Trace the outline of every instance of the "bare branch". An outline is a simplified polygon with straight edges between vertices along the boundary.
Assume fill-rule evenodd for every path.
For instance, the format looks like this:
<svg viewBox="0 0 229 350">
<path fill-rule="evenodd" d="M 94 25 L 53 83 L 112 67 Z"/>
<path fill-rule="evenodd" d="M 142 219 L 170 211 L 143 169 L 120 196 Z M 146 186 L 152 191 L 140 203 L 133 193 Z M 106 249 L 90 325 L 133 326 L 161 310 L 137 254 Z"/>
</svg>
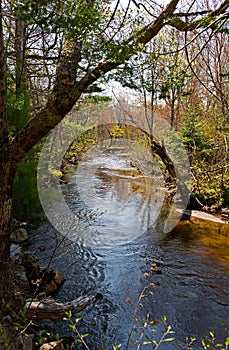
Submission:
<svg viewBox="0 0 229 350">
<path fill-rule="evenodd" d="M 202 86 L 213 96 L 218 100 L 220 100 L 220 98 L 210 89 L 206 85 L 199 77 L 196 73 L 192 65 L 192 64 L 201 53 L 203 50 L 207 45 L 215 33 L 216 32 L 212 32 L 209 36 L 208 40 L 207 40 L 195 56 L 190 60 L 190 59 L 187 47 L 188 47 L 193 40 L 191 40 L 188 44 L 187 41 L 187 33 L 185 33 L 185 46 L 184 46 L 186 58 L 187 58 L 188 66 L 193 74 Z M 224 25 L 224 21 L 221 25 L 222 26 Z M 216 22 L 220 19 L 218 19 L 214 22 Z M 198 34 L 197 35 L 198 37 Z"/>
<path fill-rule="evenodd" d="M 224 19 L 229 18 L 229 14 L 227 11 L 229 7 L 229 1 L 225 0 L 218 9 L 210 11 L 204 11 L 195 13 L 195 15 L 201 15 L 206 14 L 206 16 L 196 20 L 197 21 L 187 21 L 187 17 L 189 17 L 193 14 L 189 13 L 174 13 L 168 20 L 167 24 L 174 27 L 180 31 L 188 31 L 193 30 L 201 26 L 204 26 L 204 22 L 205 19 L 209 21 L 212 19 L 214 21 L 215 18 L 220 16 L 221 19 Z M 180 20 L 182 16 L 186 18 L 186 21 Z M 209 23 L 206 23 L 205 25 L 209 26 Z"/>
<path fill-rule="evenodd" d="M 180 28 L 179 22 L 177 17 L 176 22 L 173 16 L 179 0 L 171 0 L 165 9 L 158 15 L 157 19 L 144 27 L 117 46 L 117 52 L 114 57 L 110 54 L 94 68 L 87 71 L 81 79 L 77 81 L 77 74 L 78 64 L 80 60 L 80 48 L 76 49 L 77 42 L 73 39 L 71 43 L 72 46 L 70 52 L 71 59 L 69 61 L 69 53 L 65 56 L 64 49 L 57 70 L 57 74 L 54 88 L 45 108 L 38 112 L 22 129 L 16 136 L 12 143 L 12 155 L 15 167 L 24 156 L 28 150 L 32 147 L 44 136 L 63 119 L 66 114 L 71 110 L 82 93 L 90 85 L 110 71 L 116 68 L 127 60 L 135 53 L 141 49 L 142 45 L 147 43 L 158 34 L 163 27 L 168 24 Z M 214 16 L 222 15 L 228 9 L 229 3 L 227 0 L 216 10 L 211 12 L 206 15 L 214 20 Z M 206 29 L 206 27 L 201 20 L 197 20 L 192 24 L 181 21 L 182 25 L 181 30 L 187 31 L 202 26 Z"/>
</svg>

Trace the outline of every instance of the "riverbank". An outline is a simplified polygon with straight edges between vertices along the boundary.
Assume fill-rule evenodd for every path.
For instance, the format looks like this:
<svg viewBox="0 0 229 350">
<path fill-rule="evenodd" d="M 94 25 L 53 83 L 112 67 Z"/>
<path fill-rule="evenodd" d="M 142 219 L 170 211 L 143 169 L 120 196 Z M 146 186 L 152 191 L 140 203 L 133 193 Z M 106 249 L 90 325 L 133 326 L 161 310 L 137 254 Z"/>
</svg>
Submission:
<svg viewBox="0 0 229 350">
<path fill-rule="evenodd" d="M 201 203 L 198 193 L 190 192 L 190 202 L 188 209 L 192 209 L 192 215 L 196 217 L 198 212 L 199 212 L 198 216 L 206 220 L 214 221 L 219 219 L 224 223 L 229 223 L 229 208 L 227 202 L 219 205 L 219 202 L 223 202 L 223 196 L 220 201 L 218 194 L 216 197 L 215 202 L 211 193 L 211 204 L 207 205 L 208 201 Z M 109 156 L 114 155 L 128 159 L 130 167 L 139 175 L 144 174 L 146 164 L 144 163 L 145 159 L 141 160 L 135 155 L 133 150 L 129 150 L 128 155 L 125 148 L 120 147 L 119 142 L 122 143 L 122 140 L 116 140 L 116 144 L 109 144 L 104 148 L 97 148 L 97 153 Z M 71 147 L 71 148 L 65 156 L 62 166 L 62 171 L 63 175 L 61 181 L 66 183 L 67 179 L 66 175 L 71 169 L 76 169 L 81 160 L 90 149 L 91 145 L 83 140 L 77 140 Z M 159 177 L 163 175 L 166 194 L 169 198 L 173 199 L 177 189 L 175 183 L 168 174 L 164 166 L 160 165 L 155 159 L 152 167 L 154 175 Z M 96 136 L 94 130 L 89 132 L 90 140 L 91 141 L 95 142 Z M 150 173 L 148 165 L 146 170 Z M 97 154 L 92 152 L 92 156 Z M 154 166 L 156 162 L 158 166 Z M 132 158 L 133 154 L 135 158 Z M 150 163 L 149 159 L 147 163 Z"/>
<path fill-rule="evenodd" d="M 222 220 L 216 213 L 215 215 L 207 213 L 203 211 L 199 210 L 185 210 L 183 211 L 178 209 L 177 211 L 184 214 L 185 215 L 191 220 L 195 220 L 195 218 L 201 219 L 207 221 L 215 222 L 217 223 L 226 224 L 226 226 L 229 222 L 229 218 L 228 220 Z"/>
</svg>

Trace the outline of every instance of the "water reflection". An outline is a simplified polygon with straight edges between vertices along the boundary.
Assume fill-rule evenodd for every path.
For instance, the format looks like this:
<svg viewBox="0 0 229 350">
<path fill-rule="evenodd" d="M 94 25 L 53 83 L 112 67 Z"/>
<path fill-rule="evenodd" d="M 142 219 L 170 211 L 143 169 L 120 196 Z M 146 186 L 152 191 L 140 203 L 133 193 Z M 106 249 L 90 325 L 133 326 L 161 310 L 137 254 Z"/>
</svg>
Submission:
<svg viewBox="0 0 229 350">
<path fill-rule="evenodd" d="M 167 315 L 168 321 L 176 332 L 176 339 L 184 341 L 185 337 L 189 335 L 200 337 L 212 328 L 216 329 L 218 337 L 223 339 L 228 331 L 219 326 L 220 322 L 228 323 L 229 305 L 228 300 L 229 276 L 228 226 L 193 218 L 189 221 L 180 221 L 171 232 L 166 233 L 165 224 L 169 219 L 176 221 L 179 213 L 171 213 L 169 204 L 164 196 L 164 191 L 161 183 L 149 173 L 143 174 L 132 168 L 125 158 L 119 158 L 115 156 L 105 157 L 101 156 L 83 164 L 85 177 L 82 172 L 70 174 L 70 181 L 66 188 L 66 197 L 72 209 L 82 208 L 89 193 L 88 188 L 92 189 L 93 194 L 88 203 L 93 209 L 97 208 L 104 213 L 93 220 L 87 230 L 77 232 L 84 245 L 89 245 L 100 259 L 106 262 L 104 270 L 105 278 L 101 289 L 112 304 L 112 308 L 106 313 L 106 325 L 99 324 L 105 333 L 100 334 L 101 328 L 91 340 L 94 348 L 99 334 L 114 344 L 126 341 L 133 316 L 134 310 L 139 294 L 147 282 L 143 272 L 149 270 L 151 263 L 156 262 L 158 266 L 158 274 L 154 275 L 152 280 L 155 284 L 154 293 L 151 297 L 145 299 L 139 314 L 139 319 L 144 318 L 149 311 L 153 318 L 160 320 L 163 315 Z M 157 338 L 163 334 L 163 326 L 161 322 L 157 326 Z M 163 349 L 173 350 L 178 343 L 163 345 Z M 91 314 L 84 313 L 84 317 L 90 323 Z M 197 343 L 194 350 L 202 349 L 201 344 Z M 76 187 L 81 188 L 80 194 L 76 196 Z M 125 301 L 130 297 L 131 303 Z"/>
<path fill-rule="evenodd" d="M 185 245 L 187 245 L 197 254 L 203 257 L 218 261 L 222 263 L 225 268 L 229 269 L 229 225 L 208 221 L 202 220 L 198 218 L 192 217 L 190 221 L 181 221 L 172 231 L 168 236 L 169 238 L 178 239 Z"/>
<path fill-rule="evenodd" d="M 84 207 L 94 212 L 93 220 L 90 221 L 87 229 L 81 230 L 74 228 L 71 233 L 71 239 L 79 240 L 84 244 L 90 246 L 103 247 L 107 247 L 129 243 L 141 235 L 154 224 L 159 214 L 164 198 L 163 177 L 153 177 L 150 172 L 142 173 L 138 170 L 130 166 L 130 161 L 126 158 L 114 156 L 110 157 L 100 155 L 89 161 L 82 162 L 76 172 L 69 174 L 69 186 L 67 190 L 63 189 L 66 201 L 73 212 L 77 214 Z"/>
<path fill-rule="evenodd" d="M 73 170 L 68 176 L 68 183 L 61 186 L 69 207 L 78 215 L 79 220 L 73 226 L 69 236 L 63 237 L 48 226 L 35 232 L 26 247 L 36 252 L 44 264 L 48 262 L 57 241 L 62 240 L 53 259 L 53 265 L 64 273 L 66 281 L 56 297 L 63 301 L 71 300 L 82 294 L 96 294 L 95 302 L 81 314 L 83 319 L 79 326 L 80 334 L 89 333 L 87 341 L 92 350 L 112 349 L 112 345 L 126 342 L 133 318 L 135 307 L 140 293 L 147 283 L 154 282 L 153 294 L 144 299 L 138 315 L 140 321 L 149 311 L 153 318 L 161 321 L 156 327 L 156 338 L 161 339 L 164 329 L 161 319 L 165 314 L 176 335 L 177 342 L 173 343 L 163 344 L 162 349 L 174 350 L 178 345 L 180 340 L 184 341 L 186 336 L 203 337 L 206 332 L 213 328 L 219 341 L 223 341 L 228 334 L 227 324 L 229 324 L 229 271 L 228 226 L 193 218 L 189 221 L 181 221 L 170 233 L 165 233 L 164 228 L 170 209 L 164 195 L 162 183 L 148 172 L 141 173 L 131 166 L 127 158 L 102 155 L 82 162 L 80 171 Z M 61 335 L 66 335 L 68 327 L 63 327 L 63 322 L 53 322 L 51 327 Z M 152 263 L 157 263 L 157 272 L 150 279 L 143 274 L 149 270 Z M 46 250 L 42 253 L 38 248 L 40 244 L 46 244 Z M 194 345 L 195 350 L 203 349 L 200 342 Z M 220 322 L 224 322 L 224 327 L 220 327 Z M 128 297 L 132 302 L 126 302 Z"/>
</svg>

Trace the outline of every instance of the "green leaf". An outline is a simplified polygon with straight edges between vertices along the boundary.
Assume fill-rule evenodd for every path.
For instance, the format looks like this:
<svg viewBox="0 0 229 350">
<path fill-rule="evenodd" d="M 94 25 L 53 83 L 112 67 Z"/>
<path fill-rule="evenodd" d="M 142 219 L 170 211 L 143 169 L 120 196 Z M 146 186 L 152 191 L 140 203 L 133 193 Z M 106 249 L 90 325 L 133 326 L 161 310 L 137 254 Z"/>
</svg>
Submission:
<svg viewBox="0 0 229 350">
<path fill-rule="evenodd" d="M 73 329 L 74 331 L 75 329 L 76 328 L 74 324 L 69 324 L 69 326 L 68 324 L 69 328 Z"/>
<path fill-rule="evenodd" d="M 22 319 L 26 319 L 25 318 L 27 311 L 26 309 L 22 309 L 20 312 L 20 314 L 22 318 Z M 31 299 L 31 301 L 32 301 L 32 300 Z"/>
<path fill-rule="evenodd" d="M 113 348 L 113 350 L 117 350 L 121 348 L 122 344 L 117 344 L 119 345 L 114 345 Z"/>
<path fill-rule="evenodd" d="M 70 319 L 72 316 L 72 312 L 70 311 L 72 310 L 68 311 L 65 313 L 68 319 Z"/>
<path fill-rule="evenodd" d="M 176 339 L 173 337 L 169 338 L 167 338 L 163 340 L 163 342 L 167 342 L 174 341 Z"/>
<path fill-rule="evenodd" d="M 17 322 L 15 322 L 14 325 L 19 329 L 24 329 L 25 327 L 25 325 L 23 325 Z"/>
<path fill-rule="evenodd" d="M 78 317 L 80 318 L 76 318 L 75 321 L 76 324 L 82 320 L 82 317 Z"/>
</svg>

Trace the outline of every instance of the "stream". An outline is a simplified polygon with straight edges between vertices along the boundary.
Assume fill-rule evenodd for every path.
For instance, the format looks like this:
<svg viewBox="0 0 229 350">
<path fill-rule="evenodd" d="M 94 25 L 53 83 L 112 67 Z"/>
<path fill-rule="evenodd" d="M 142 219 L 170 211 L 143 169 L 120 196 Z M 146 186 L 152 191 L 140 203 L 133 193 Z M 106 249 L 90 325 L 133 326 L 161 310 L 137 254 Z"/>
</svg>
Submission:
<svg viewBox="0 0 229 350">
<path fill-rule="evenodd" d="M 150 319 L 155 320 L 154 333 L 147 331 L 147 335 L 153 335 L 157 342 L 162 337 L 165 327 L 161 318 L 166 315 L 168 324 L 175 332 L 176 341 L 163 343 L 159 349 L 177 349 L 180 341 L 184 342 L 187 335 L 201 339 L 209 330 L 214 329 L 217 340 L 222 341 L 229 335 L 229 247 L 228 242 L 229 226 L 199 219 L 188 221 L 182 221 L 169 233 L 160 232 L 155 224 L 161 209 L 165 194 L 163 179 L 158 168 L 153 172 L 145 166 L 141 171 L 133 165 L 127 157 L 102 153 L 83 160 L 78 168 L 70 170 L 67 175 L 67 183 L 61 185 L 63 194 L 68 205 L 78 218 L 77 225 L 72 227 L 65 237 L 58 233 L 50 224 L 46 224 L 31 233 L 30 239 L 23 247 L 32 251 L 40 258 L 43 267 L 47 266 L 54 248 L 52 266 L 58 269 L 64 274 L 66 281 L 55 297 L 62 302 L 74 299 L 81 295 L 90 294 L 95 295 L 95 301 L 81 313 L 82 319 L 77 326 L 81 334 L 89 333 L 85 339 L 91 350 L 112 349 L 113 344 L 124 344 L 120 349 L 124 349 L 131 328 L 135 310 L 139 296 L 145 286 L 152 284 L 146 291 L 136 316 L 135 328 L 140 326 L 143 318 L 150 312 Z M 62 335 L 70 332 L 66 321 L 44 321 L 43 326 Z M 203 349 L 198 341 L 192 347 L 196 350 Z M 39 245 L 45 245 L 46 251 L 39 251 Z M 144 345 L 144 349 L 152 349 L 151 345 Z M 136 345 L 130 344 L 129 349 L 136 349 Z M 78 342 L 76 349 L 81 348 Z"/>
</svg>

